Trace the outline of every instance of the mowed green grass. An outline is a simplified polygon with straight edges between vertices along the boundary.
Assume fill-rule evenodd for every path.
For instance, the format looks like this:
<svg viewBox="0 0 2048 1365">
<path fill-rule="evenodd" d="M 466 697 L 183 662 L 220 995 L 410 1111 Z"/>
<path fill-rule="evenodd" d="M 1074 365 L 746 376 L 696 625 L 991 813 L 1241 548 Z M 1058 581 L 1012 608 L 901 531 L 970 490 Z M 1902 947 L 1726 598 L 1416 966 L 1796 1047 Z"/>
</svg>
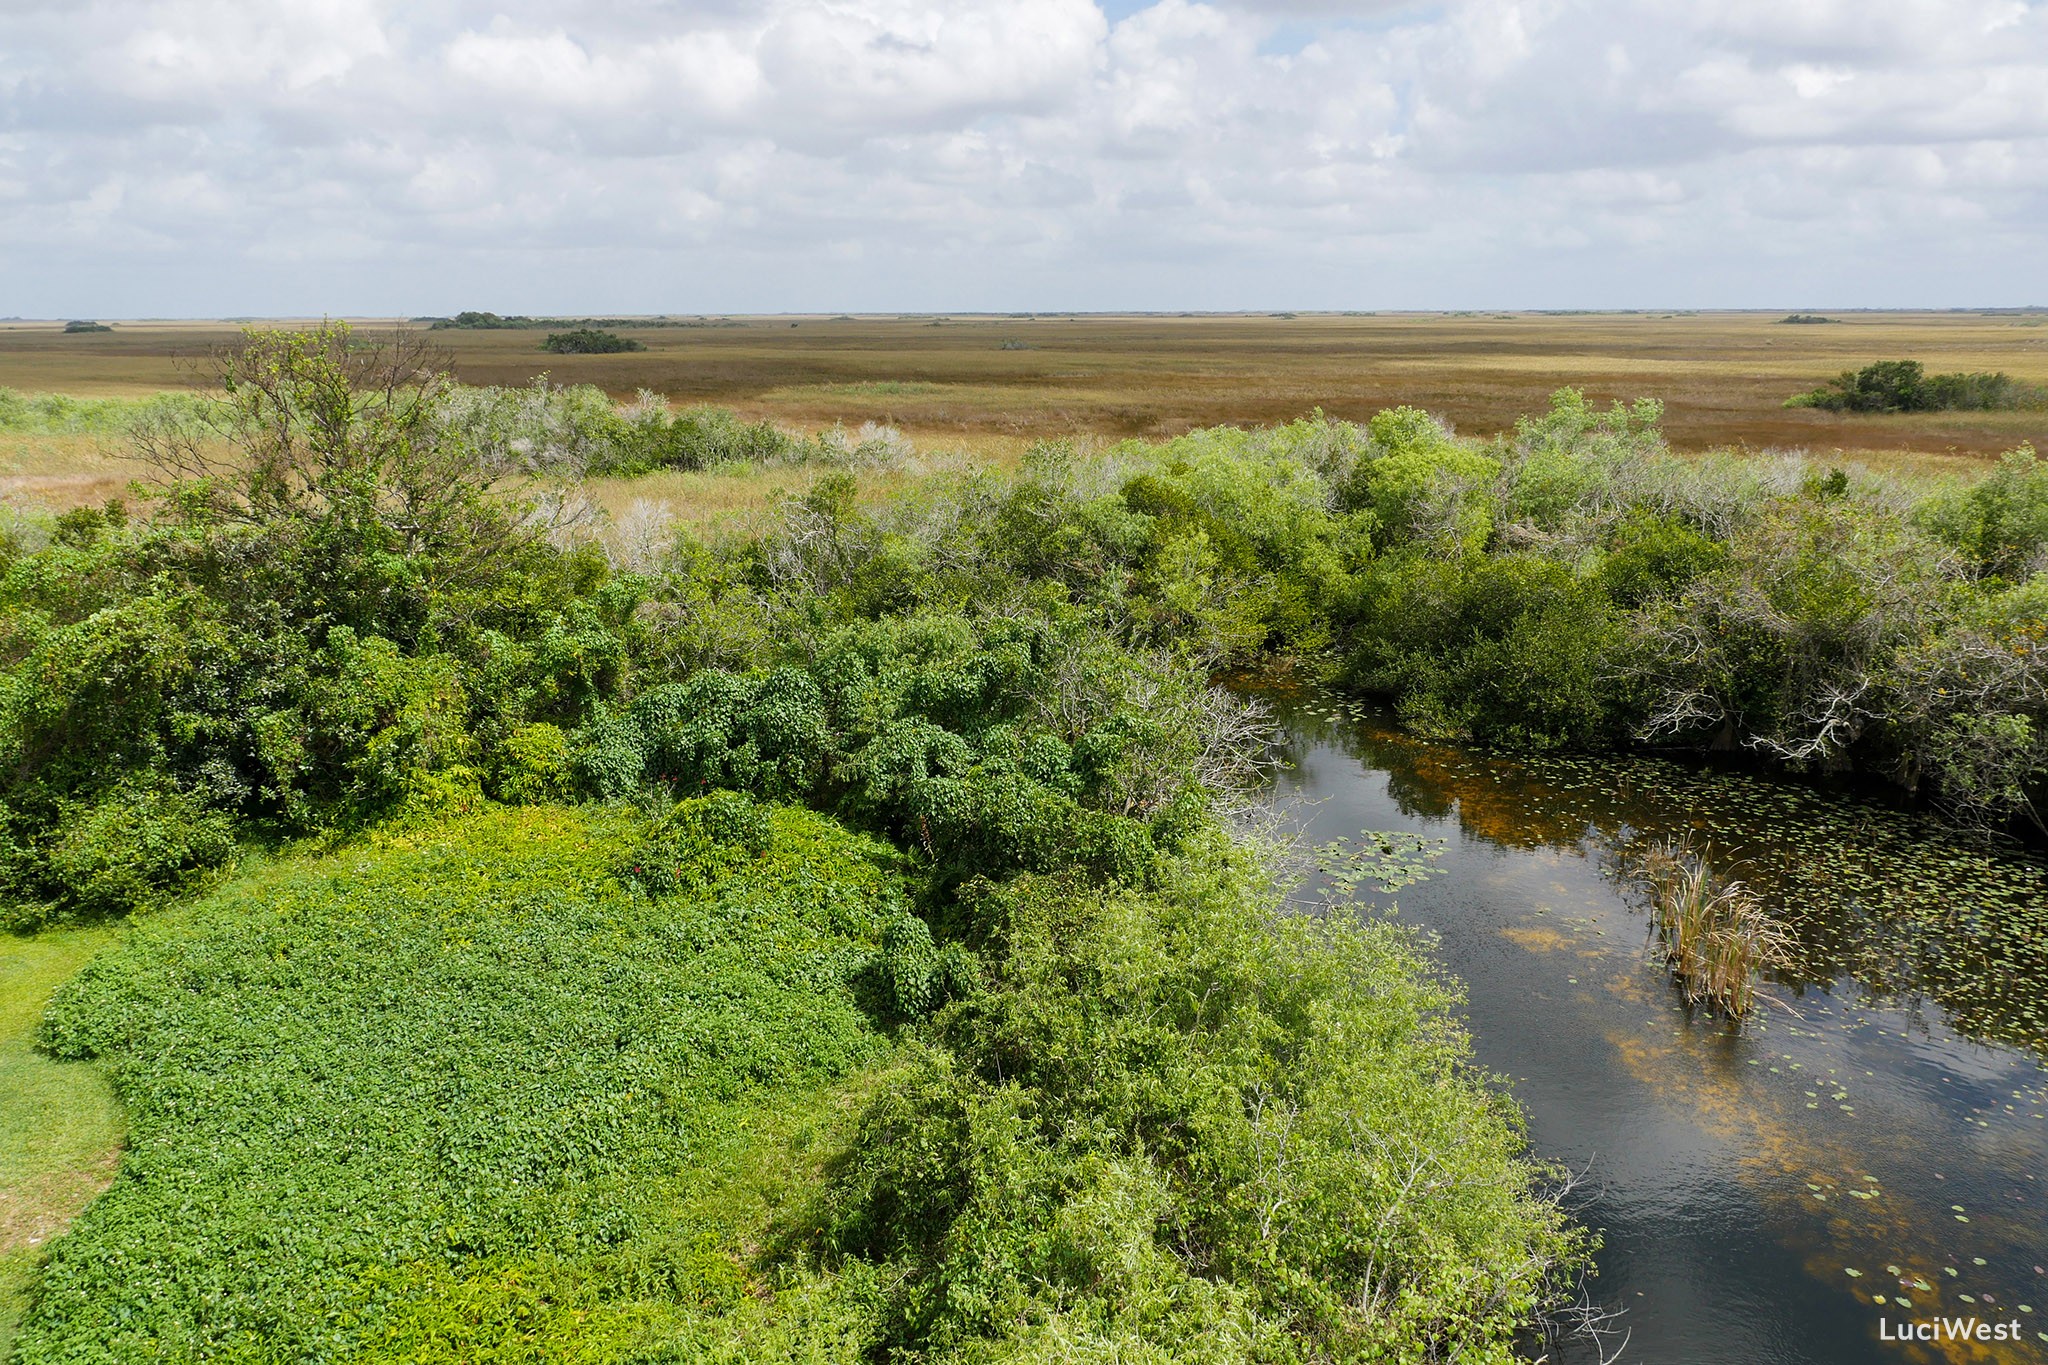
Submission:
<svg viewBox="0 0 2048 1365">
<path fill-rule="evenodd" d="M 283 858 L 189 904 L 146 917 L 58 993 L 42 1038 L 59 1055 L 98 1057 L 128 1110 L 132 1133 L 116 1180 L 51 1249 L 16 1341 L 21 1365 L 58 1361 L 600 1361 L 665 1346 L 682 1358 L 748 1360 L 857 1342 L 856 1315 L 838 1311 L 835 1283 L 814 1277 L 770 1299 L 758 1262 L 781 1220 L 802 1204 L 892 1052 L 852 987 L 902 896 L 889 851 L 807 811 L 768 809 L 766 846 L 737 863 L 714 848 L 690 891 L 653 900 L 617 876 L 635 855 L 639 818 L 614 811 L 507 807 L 425 828 L 387 830 L 332 856 Z M 37 966 L 38 992 L 22 992 L 21 1023 L 93 941 Z M 106 1091 L 51 1100 L 111 1117 Z M 98 1080 L 91 1066 L 40 1061 L 46 1071 Z M 105 1126 L 80 1132 L 75 1146 L 105 1145 Z"/>
<path fill-rule="evenodd" d="M 2048 413 L 1917 414 L 1883 418 L 1782 408 L 1784 398 L 1875 359 L 1918 358 L 1935 371 L 2004 371 L 2032 383 L 2048 383 L 2048 313 L 1844 313 L 1831 325 L 1783 325 L 1778 312 L 1677 314 L 1381 314 L 725 318 L 693 326 L 621 328 L 648 349 L 608 357 L 545 355 L 539 331 L 444 331 L 432 334 L 464 382 L 518 385 L 546 372 L 557 383 L 595 383 L 622 397 L 642 388 L 807 428 L 872 420 L 894 423 L 926 443 L 1002 451 L 1037 438 L 1170 436 L 1208 425 L 1282 423 L 1318 409 L 1351 420 L 1405 402 L 1443 414 L 1466 434 L 1491 435 L 1546 407 L 1551 390 L 1573 384 L 1601 401 L 1653 396 L 1667 403 L 1666 433 L 1680 449 L 1797 447 L 1876 460 L 1971 462 L 2029 440 L 2048 445 Z M 118 324 L 114 333 L 65 337 L 57 325 L 0 325 L 0 385 L 26 391 L 135 395 L 189 385 L 210 349 L 233 342 L 239 328 L 225 323 Z"/>
<path fill-rule="evenodd" d="M 34 1029 L 54 991 L 115 939 L 114 930 L 66 928 L 30 936 L 0 935 L 0 1360 L 7 1357 L 35 1266 L 51 1242 L 113 1177 L 122 1129 L 121 1112 L 98 1066 L 55 1061 L 34 1049 Z"/>
</svg>

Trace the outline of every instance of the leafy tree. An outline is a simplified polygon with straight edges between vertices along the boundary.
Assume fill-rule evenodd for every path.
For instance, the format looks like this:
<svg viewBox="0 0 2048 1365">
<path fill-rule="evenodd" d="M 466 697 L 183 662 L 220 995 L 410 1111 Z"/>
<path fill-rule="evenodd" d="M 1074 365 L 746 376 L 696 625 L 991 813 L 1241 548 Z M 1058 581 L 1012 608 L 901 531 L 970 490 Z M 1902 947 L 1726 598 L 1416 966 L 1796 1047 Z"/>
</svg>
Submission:
<svg viewBox="0 0 2048 1365">
<path fill-rule="evenodd" d="M 248 330 L 240 344 L 216 356 L 218 387 L 210 402 L 160 413 L 135 431 L 136 454 L 152 468 L 168 522 L 193 534 L 215 590 L 305 627 L 334 623 L 387 634 L 417 632 L 438 595 L 479 586 L 534 548 L 549 527 L 519 495 L 527 482 L 505 451 L 483 447 L 443 419 L 445 358 L 412 333 L 359 339 L 345 323 L 329 323 L 305 332 Z"/>
<path fill-rule="evenodd" d="M 578 328 L 565 332 L 548 334 L 541 347 L 543 351 L 556 354 L 605 354 L 641 351 L 645 349 L 643 343 L 605 330 L 590 328 Z"/>
<path fill-rule="evenodd" d="M 1786 399 L 1786 407 L 1813 407 L 1831 411 L 1885 413 L 1962 410 L 2007 410 L 2040 406 L 2048 397 L 2039 387 L 2023 384 L 2002 373 L 1979 372 L 1928 375 L 1919 361 L 1897 360 L 1874 363 L 1858 371 L 1845 371 L 1820 388 Z"/>
</svg>

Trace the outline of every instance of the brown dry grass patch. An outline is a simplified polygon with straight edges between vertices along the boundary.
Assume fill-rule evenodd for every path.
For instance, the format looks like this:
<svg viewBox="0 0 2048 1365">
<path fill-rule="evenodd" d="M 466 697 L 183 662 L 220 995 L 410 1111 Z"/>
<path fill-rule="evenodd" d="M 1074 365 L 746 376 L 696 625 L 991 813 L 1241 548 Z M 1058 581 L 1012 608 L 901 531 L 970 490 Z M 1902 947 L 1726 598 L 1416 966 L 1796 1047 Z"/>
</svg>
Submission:
<svg viewBox="0 0 2048 1365">
<path fill-rule="evenodd" d="M 1920 414 L 1885 418 L 1782 408 L 1783 398 L 1876 359 L 1919 358 L 1933 370 L 2003 370 L 2029 382 L 2048 383 L 2048 314 L 1849 313 L 1827 326 L 1784 326 L 1773 312 L 1666 315 L 1418 315 L 742 318 L 689 327 L 620 328 L 648 346 L 645 352 L 605 356 L 547 356 L 536 331 L 437 332 L 459 377 L 470 383 L 521 384 L 544 372 L 563 383 L 594 383 L 622 396 L 642 387 L 803 428 L 871 420 L 896 424 L 922 443 L 1017 442 L 1074 435 L 1165 436 L 1208 425 L 1284 422 L 1317 409 L 1353 420 L 1402 401 L 1440 412 L 1466 433 L 1491 434 L 1544 407 L 1553 388 L 1576 384 L 1600 401 L 1649 395 L 1667 402 L 1666 432 L 1678 448 L 1803 448 L 1832 457 L 1933 468 L 1972 464 L 2027 439 L 2048 445 L 2048 413 Z M 117 324 L 114 333 L 65 337 L 53 324 L 0 326 L 0 386 L 84 394 L 133 394 L 186 384 L 207 352 L 238 334 L 229 323 Z"/>
</svg>

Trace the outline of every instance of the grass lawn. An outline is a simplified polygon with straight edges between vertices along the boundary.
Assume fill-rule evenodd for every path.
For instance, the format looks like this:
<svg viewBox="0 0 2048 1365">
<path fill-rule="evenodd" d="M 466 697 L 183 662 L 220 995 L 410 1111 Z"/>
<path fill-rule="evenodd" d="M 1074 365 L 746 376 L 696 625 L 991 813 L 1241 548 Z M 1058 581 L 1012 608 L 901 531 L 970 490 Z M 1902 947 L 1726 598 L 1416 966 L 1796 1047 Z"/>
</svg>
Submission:
<svg viewBox="0 0 2048 1365">
<path fill-rule="evenodd" d="M 7 1356 L 24 1303 L 25 1289 L 45 1247 L 112 1178 L 122 1131 L 121 1112 L 98 1066 L 53 1060 L 33 1049 L 34 1028 L 55 989 L 116 938 L 108 929 L 54 929 L 32 936 L 0 935 L 0 1360 Z"/>
</svg>

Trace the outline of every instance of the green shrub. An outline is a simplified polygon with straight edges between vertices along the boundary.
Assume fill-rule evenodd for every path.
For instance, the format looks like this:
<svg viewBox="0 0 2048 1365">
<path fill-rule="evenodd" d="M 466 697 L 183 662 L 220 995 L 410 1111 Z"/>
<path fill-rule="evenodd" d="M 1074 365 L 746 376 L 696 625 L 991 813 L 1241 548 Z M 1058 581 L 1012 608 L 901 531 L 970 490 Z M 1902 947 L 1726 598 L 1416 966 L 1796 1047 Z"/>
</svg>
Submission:
<svg viewBox="0 0 2048 1365">
<path fill-rule="evenodd" d="M 942 1002 L 946 987 L 946 964 L 925 921 L 905 912 L 892 920 L 884 931 L 878 965 L 889 1002 L 897 1016 L 908 1019 L 920 1018 Z"/>
<path fill-rule="evenodd" d="M 1624 732 L 1623 698 L 1615 686 L 1614 656 L 1624 638 L 1613 605 L 1597 581 L 1578 577 L 1565 565 L 1527 554 L 1460 560 L 1408 557 L 1376 564 L 1361 600 L 1355 646 L 1346 663 L 1346 675 L 1357 687 L 1396 698 L 1403 718 L 1424 734 L 1543 749 L 1611 743 Z"/>
<path fill-rule="evenodd" d="M 1600 580 L 1608 595 L 1620 606 L 1630 608 L 1681 591 L 1701 577 L 1718 569 L 1727 562 L 1727 547 L 1669 516 L 1661 517 L 1639 511 L 1632 514 L 1616 528 L 1599 569 Z"/>
<path fill-rule="evenodd" d="M 0 872 L 8 905 L 0 911 L 6 929 L 27 930 L 46 922 L 118 916 L 160 903 L 187 890 L 232 859 L 236 846 L 232 821 L 185 793 L 125 785 L 90 800 L 61 802 L 52 830 L 44 835 L 11 811 Z"/>
<path fill-rule="evenodd" d="M 767 812 L 746 795 L 734 792 L 720 792 L 679 802 L 631 852 L 620 876 L 657 896 L 699 891 L 707 884 L 767 852 L 772 834 Z"/>
<path fill-rule="evenodd" d="M 1419 409 L 1400 407 L 1376 413 L 1367 426 L 1371 441 L 1369 458 L 1360 460 L 1340 494 L 1344 506 L 1371 510 L 1389 545 L 1423 543 L 1454 552 L 1482 547 L 1492 532 L 1493 515 L 1489 488 L 1500 467 L 1498 461 L 1457 442 L 1437 420 Z"/>
<path fill-rule="evenodd" d="M 119 915 L 151 903 L 186 887 L 197 877 L 227 863 L 235 849 L 231 823 L 222 815 L 206 811 L 190 798 L 171 791 L 119 790 L 87 807 L 74 807 L 59 824 L 59 834 L 47 847 L 47 875 L 57 895 L 83 915 Z"/>
<path fill-rule="evenodd" d="M 1919 361 L 1897 360 L 1874 363 L 1856 371 L 1845 371 L 1821 387 L 1785 400 L 1786 407 L 1810 407 L 1839 412 L 1890 413 L 1959 410 L 2007 410 L 2040 406 L 2048 397 L 2041 388 L 2016 381 L 2004 373 L 1956 373 L 1928 375 Z"/>
<path fill-rule="evenodd" d="M 314 681 L 306 710 L 310 721 L 309 750 L 324 755 L 339 781 L 339 800 L 363 814 L 373 814 L 408 795 L 430 774 L 467 761 L 476 746 L 466 726 L 468 703 L 457 662 L 446 656 L 406 657 L 394 642 L 377 636 L 360 640 L 345 626 L 329 631 L 326 654 L 332 662 L 333 675 Z"/>
<path fill-rule="evenodd" d="M 2002 457 L 1998 468 L 1976 483 L 1936 495 L 1916 509 L 1916 519 L 1929 533 L 1967 557 L 1978 574 L 2017 580 L 2048 567 L 2048 465 L 2038 459 L 2031 445 L 2024 445 Z"/>
<path fill-rule="evenodd" d="M 1659 426 L 1663 405 L 1652 398 L 1625 404 L 1617 400 L 1603 411 L 1588 402 L 1582 390 L 1566 387 L 1553 393 L 1547 414 L 1519 419 L 1512 434 L 1499 443 L 1503 464 L 1503 517 L 1518 527 L 1553 533 L 1572 530 L 1581 522 L 1602 523 L 1610 519 L 1637 480 L 1668 458 Z"/>
<path fill-rule="evenodd" d="M 542 351 L 557 354 L 605 354 L 642 351 L 646 348 L 643 343 L 603 329 L 577 328 L 565 332 L 549 333 L 541 344 Z"/>
<path fill-rule="evenodd" d="M 561 800 L 570 794 L 574 776 L 571 749 L 561 729 L 544 721 L 517 726 L 505 739 L 499 755 L 497 791 L 498 799 L 514 804 L 539 804 Z"/>
<path fill-rule="evenodd" d="M 671 414 L 666 403 L 645 394 L 635 410 L 622 417 L 613 449 L 592 471 L 629 477 L 659 469 L 694 471 L 729 463 L 764 465 L 801 462 L 814 452 L 806 443 L 767 422 L 745 423 L 729 410 L 710 407 L 693 407 Z"/>
<path fill-rule="evenodd" d="M 825 1238 L 843 1254 L 881 1260 L 895 1269 L 887 1345 L 944 1359 L 1031 1359 L 1048 1340 L 1099 1340 L 1107 1351 L 1212 1338 L 1215 1360 L 1510 1359 L 1516 1327 L 1557 1294 L 1584 1245 L 1535 1190 L 1541 1173 L 1522 1163 L 1513 1113 L 1491 1102 L 1441 1013 L 1452 1004 L 1392 926 L 1302 919 L 1274 922 L 1243 886 L 1187 885 L 1158 898 L 1096 893 L 1054 877 L 971 889 L 952 922 L 990 962 L 991 986 L 939 1011 L 933 1035 L 944 1044 L 874 1103 L 825 1203 Z"/>
</svg>

